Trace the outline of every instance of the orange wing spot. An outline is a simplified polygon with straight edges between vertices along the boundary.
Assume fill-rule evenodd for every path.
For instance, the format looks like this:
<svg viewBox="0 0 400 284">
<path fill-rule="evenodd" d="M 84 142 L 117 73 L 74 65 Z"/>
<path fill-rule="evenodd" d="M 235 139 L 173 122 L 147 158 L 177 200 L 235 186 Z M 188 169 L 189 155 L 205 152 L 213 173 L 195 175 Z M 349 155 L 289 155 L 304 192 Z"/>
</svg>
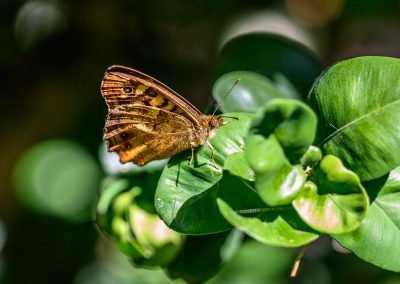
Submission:
<svg viewBox="0 0 400 284">
<path fill-rule="evenodd" d="M 156 97 L 149 101 L 149 103 L 151 106 L 158 107 L 164 103 L 164 97 L 160 94 L 159 93 Z"/>
<path fill-rule="evenodd" d="M 166 106 L 162 107 L 163 109 L 168 111 L 172 110 L 175 106 L 175 105 L 172 101 L 168 101 L 168 104 Z"/>
<path fill-rule="evenodd" d="M 142 84 L 139 84 L 135 90 L 135 95 L 141 95 L 150 87 Z"/>
<path fill-rule="evenodd" d="M 144 144 L 141 145 L 133 147 L 129 147 L 129 149 L 121 149 L 117 152 L 119 156 L 122 163 L 126 163 L 132 161 L 137 164 L 140 165 L 144 165 L 144 164 L 149 161 L 143 161 L 142 155 L 141 154 L 147 146 Z M 126 143 L 124 146 L 127 147 Z"/>
</svg>

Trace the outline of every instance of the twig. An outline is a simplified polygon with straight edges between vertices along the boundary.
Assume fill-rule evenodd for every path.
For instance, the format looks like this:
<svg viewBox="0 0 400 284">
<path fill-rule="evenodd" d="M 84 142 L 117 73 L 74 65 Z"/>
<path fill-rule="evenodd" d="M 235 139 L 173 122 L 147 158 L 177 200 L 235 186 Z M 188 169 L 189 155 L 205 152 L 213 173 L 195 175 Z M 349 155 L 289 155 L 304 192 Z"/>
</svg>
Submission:
<svg viewBox="0 0 400 284">
<path fill-rule="evenodd" d="M 303 246 L 300 251 L 295 261 L 292 269 L 290 275 L 290 277 L 294 278 L 298 275 L 297 274 L 302 257 L 303 257 L 307 250 L 309 246 L 309 244 L 308 244 L 304 246 Z"/>
</svg>

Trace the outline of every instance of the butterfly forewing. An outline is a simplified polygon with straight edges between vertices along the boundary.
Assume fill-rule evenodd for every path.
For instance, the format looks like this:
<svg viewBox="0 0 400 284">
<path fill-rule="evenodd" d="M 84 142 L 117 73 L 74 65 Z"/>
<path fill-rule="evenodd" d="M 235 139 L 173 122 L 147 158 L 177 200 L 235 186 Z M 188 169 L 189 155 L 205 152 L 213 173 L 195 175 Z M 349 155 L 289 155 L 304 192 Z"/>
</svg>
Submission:
<svg viewBox="0 0 400 284">
<path fill-rule="evenodd" d="M 110 110 L 117 106 L 131 103 L 133 102 L 160 108 L 175 113 L 181 114 L 191 120 L 193 124 L 199 124 L 199 121 L 202 114 L 198 109 L 189 102 L 167 86 L 155 79 L 145 74 L 133 69 L 117 65 L 115 65 L 108 68 L 104 77 L 101 87 L 102 93 L 105 98 Z"/>
</svg>

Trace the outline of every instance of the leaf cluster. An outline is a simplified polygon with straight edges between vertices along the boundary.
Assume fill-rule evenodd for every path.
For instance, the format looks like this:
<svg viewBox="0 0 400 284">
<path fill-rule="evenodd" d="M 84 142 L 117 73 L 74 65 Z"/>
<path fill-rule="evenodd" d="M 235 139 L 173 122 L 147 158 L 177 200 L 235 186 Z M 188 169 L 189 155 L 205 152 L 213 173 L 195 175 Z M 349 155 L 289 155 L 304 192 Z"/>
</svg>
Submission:
<svg viewBox="0 0 400 284">
<path fill-rule="evenodd" d="M 312 81 L 321 71 L 317 61 L 301 47 L 291 44 L 276 37 L 263 34 L 250 34 L 233 39 L 222 51 L 213 92 L 214 99 L 219 102 L 238 78 L 242 80 L 231 92 L 221 108 L 227 124 L 218 129 L 216 136 L 209 140 L 215 151 L 215 163 L 211 159 L 211 151 L 207 146 L 196 149 L 194 162 L 189 165 L 190 151 L 171 158 L 149 187 L 154 191 L 154 204 L 152 193 L 148 195 L 146 204 L 154 216 L 158 215 L 171 231 L 166 239 L 175 248 L 171 258 L 159 258 L 156 263 L 166 267 L 172 277 L 182 277 L 193 282 L 204 280 L 212 275 L 228 257 L 223 258 L 216 248 L 227 242 L 232 249 L 238 246 L 238 239 L 232 240 L 229 231 L 234 228 L 265 244 L 282 247 L 298 247 L 314 241 L 322 234 L 328 234 L 363 259 L 388 270 L 400 271 L 400 192 L 400 131 L 399 93 L 400 59 L 384 57 L 360 57 L 340 62 L 325 70 L 311 85 Z M 200 240 L 199 248 L 205 248 L 208 242 L 215 244 L 211 259 L 216 260 L 212 266 L 205 265 L 188 276 L 185 261 L 190 256 L 184 246 L 194 239 Z M 118 239 L 124 251 L 124 232 L 113 227 L 117 204 L 116 195 L 106 203 L 110 205 L 98 215 L 108 217 L 108 232 Z M 138 185 L 124 186 L 130 197 L 123 212 L 133 212 L 125 208 L 141 203 L 134 200 Z M 131 235 L 130 247 L 136 247 L 132 241 L 140 242 L 140 228 L 130 224 L 127 229 Z M 273 56 L 262 49 L 267 46 L 277 49 L 282 46 L 281 54 Z M 135 248 L 148 263 L 157 253 L 148 255 Z M 166 243 L 162 242 L 150 246 L 155 252 Z M 297 66 L 287 67 L 286 62 L 297 62 Z M 139 247 L 146 247 L 148 241 L 143 241 Z M 125 225 L 134 220 L 125 218 Z M 149 190 L 142 185 L 141 192 Z M 140 263 L 131 253 L 135 263 Z M 243 52 L 248 55 L 244 61 Z M 201 249 L 195 253 L 205 252 Z"/>
</svg>

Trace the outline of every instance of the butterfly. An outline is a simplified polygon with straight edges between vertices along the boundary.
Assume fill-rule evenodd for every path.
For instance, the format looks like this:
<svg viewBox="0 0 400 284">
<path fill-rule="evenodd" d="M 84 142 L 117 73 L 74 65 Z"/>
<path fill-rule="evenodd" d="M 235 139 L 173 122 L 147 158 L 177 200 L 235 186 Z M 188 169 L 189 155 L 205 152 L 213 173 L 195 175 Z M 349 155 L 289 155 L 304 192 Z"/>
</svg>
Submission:
<svg viewBox="0 0 400 284">
<path fill-rule="evenodd" d="M 142 166 L 153 160 L 166 159 L 191 148 L 192 154 L 189 164 L 194 160 L 194 149 L 199 146 L 205 144 L 212 149 L 212 159 L 214 159 L 214 150 L 208 140 L 214 136 L 216 131 L 223 123 L 223 117 L 216 115 L 204 115 L 193 105 L 177 93 L 159 81 L 141 72 L 124 66 L 115 65 L 108 68 L 101 83 L 101 92 L 108 107 L 108 113 L 105 124 L 103 139 L 108 146 L 108 151 L 117 153 L 122 163 L 132 162 L 138 165 Z"/>
</svg>

